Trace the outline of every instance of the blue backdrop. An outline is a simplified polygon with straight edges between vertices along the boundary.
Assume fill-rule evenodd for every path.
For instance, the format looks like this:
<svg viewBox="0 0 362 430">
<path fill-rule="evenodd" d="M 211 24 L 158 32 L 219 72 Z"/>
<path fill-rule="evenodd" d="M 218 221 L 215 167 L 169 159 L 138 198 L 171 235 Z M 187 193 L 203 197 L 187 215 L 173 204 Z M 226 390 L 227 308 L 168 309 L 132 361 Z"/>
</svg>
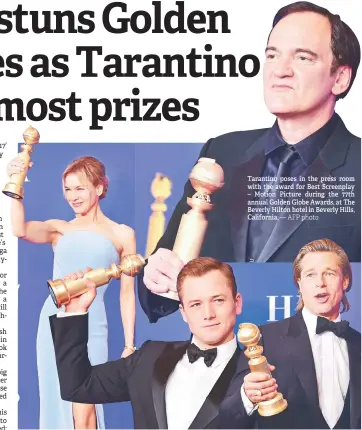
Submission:
<svg viewBox="0 0 362 430">
<path fill-rule="evenodd" d="M 166 219 L 170 216 L 183 191 L 184 183 L 201 149 L 201 144 L 70 144 L 38 144 L 33 155 L 34 166 L 29 175 L 30 182 L 25 184 L 25 203 L 27 220 L 44 220 L 52 218 L 71 219 L 72 213 L 63 197 L 61 183 L 61 174 L 70 161 L 82 155 L 93 155 L 105 163 L 110 182 L 108 195 L 101 203 L 105 214 L 117 222 L 128 224 L 137 230 L 137 252 L 144 254 L 145 250 L 148 224 L 153 198 L 150 192 L 150 186 L 156 171 L 169 176 L 173 182 L 172 195 L 166 202 L 168 207 Z M 41 246 L 19 241 L 19 393 L 19 428 L 38 428 L 39 405 L 35 343 L 39 313 L 48 293 L 46 281 L 52 277 L 53 255 L 50 245 Z M 297 302 L 296 288 L 293 283 L 292 263 L 244 264 L 233 263 L 239 291 L 243 294 L 243 312 L 237 323 L 246 321 L 260 324 L 289 316 L 288 309 L 293 313 Z M 136 334 L 136 343 L 139 347 L 146 339 L 175 340 L 189 338 L 190 332 L 178 312 L 151 325 L 137 303 Z M 118 281 L 113 281 L 107 291 L 105 298 L 109 328 L 109 359 L 118 359 L 123 348 L 123 332 L 120 319 Z M 133 427 L 130 404 L 105 405 L 106 427 L 112 429 Z M 360 264 L 353 264 L 354 286 L 348 296 L 352 306 L 351 311 L 344 317 L 350 320 L 353 327 L 360 329 Z"/>
</svg>

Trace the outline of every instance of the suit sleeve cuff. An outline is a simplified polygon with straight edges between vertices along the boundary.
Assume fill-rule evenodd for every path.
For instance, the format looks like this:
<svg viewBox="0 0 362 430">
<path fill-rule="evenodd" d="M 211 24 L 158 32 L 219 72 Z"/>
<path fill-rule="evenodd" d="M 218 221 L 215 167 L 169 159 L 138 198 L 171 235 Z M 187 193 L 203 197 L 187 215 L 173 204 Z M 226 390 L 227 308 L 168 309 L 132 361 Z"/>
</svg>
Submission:
<svg viewBox="0 0 362 430">
<path fill-rule="evenodd" d="M 58 318 L 62 318 L 72 316 L 85 315 L 88 313 L 86 312 L 66 312 L 62 311 L 56 314 Z"/>
<path fill-rule="evenodd" d="M 240 392 L 241 394 L 241 398 L 246 412 L 248 416 L 251 416 L 253 413 L 258 407 L 258 405 L 257 404 L 253 404 L 246 395 L 244 389 L 244 384 L 242 384 Z"/>
</svg>

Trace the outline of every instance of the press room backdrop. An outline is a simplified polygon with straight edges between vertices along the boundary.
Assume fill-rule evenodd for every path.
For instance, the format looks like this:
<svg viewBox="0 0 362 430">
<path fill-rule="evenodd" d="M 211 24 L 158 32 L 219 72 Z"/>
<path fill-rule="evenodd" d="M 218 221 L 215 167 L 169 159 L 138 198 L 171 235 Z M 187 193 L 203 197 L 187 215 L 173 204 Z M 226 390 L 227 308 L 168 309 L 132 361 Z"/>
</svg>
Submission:
<svg viewBox="0 0 362 430">
<path fill-rule="evenodd" d="M 28 176 L 30 181 L 25 184 L 25 207 L 27 220 L 44 220 L 52 218 L 72 220 L 72 212 L 62 195 L 61 174 L 69 162 L 82 155 L 93 155 L 105 163 L 110 181 L 108 196 L 100 203 L 105 214 L 117 222 L 127 224 L 135 228 L 137 236 L 137 252 L 145 254 L 148 224 L 153 198 L 150 192 L 150 186 L 157 171 L 172 179 L 172 194 L 167 200 L 166 221 L 171 214 L 183 191 L 184 182 L 198 157 L 202 144 L 81 144 L 77 143 L 57 144 L 37 144 L 33 157 L 35 164 Z M 35 245 L 19 240 L 19 396 L 19 428 L 38 428 L 39 401 L 36 360 L 36 337 L 39 314 L 48 293 L 46 281 L 52 277 L 53 253 L 50 245 Z M 292 281 L 292 266 L 287 263 L 274 264 L 233 264 L 239 290 L 243 296 L 243 312 L 237 323 L 245 321 L 261 324 L 286 317 L 293 313 L 297 302 L 296 289 Z M 178 312 L 151 325 L 138 304 L 136 323 L 136 343 L 139 347 L 146 339 L 171 340 L 187 339 L 190 334 Z M 105 295 L 109 332 L 109 359 L 118 359 L 124 346 L 119 307 L 119 282 L 113 280 Z M 112 404 L 105 406 L 106 427 L 114 429 L 134 427 L 130 404 Z M 355 328 L 360 328 L 360 265 L 356 263 L 353 267 L 354 277 L 354 286 L 349 294 L 352 309 L 346 316 Z"/>
</svg>

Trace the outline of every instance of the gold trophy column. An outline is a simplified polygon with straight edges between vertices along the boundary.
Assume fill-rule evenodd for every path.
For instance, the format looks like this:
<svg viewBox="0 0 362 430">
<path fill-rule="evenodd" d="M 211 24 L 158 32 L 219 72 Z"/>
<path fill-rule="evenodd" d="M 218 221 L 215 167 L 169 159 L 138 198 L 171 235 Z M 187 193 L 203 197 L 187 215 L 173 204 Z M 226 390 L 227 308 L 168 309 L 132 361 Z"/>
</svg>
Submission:
<svg viewBox="0 0 362 430">
<path fill-rule="evenodd" d="M 266 373 L 272 376 L 269 367 L 266 357 L 262 355 L 263 351 L 263 347 L 257 344 L 261 337 L 260 330 L 256 325 L 249 323 L 244 323 L 239 325 L 239 328 L 237 336 L 240 343 L 246 347 L 245 354 L 250 360 L 248 362 L 251 372 L 261 372 Z M 265 401 L 258 403 L 258 413 L 262 416 L 272 416 L 282 412 L 287 408 L 288 404 L 281 393 L 277 393 L 275 397 L 271 400 Z"/>
<path fill-rule="evenodd" d="M 155 200 L 151 205 L 152 213 L 149 219 L 146 253 L 145 258 L 148 258 L 152 254 L 164 232 L 165 222 L 165 217 L 164 213 L 168 210 L 165 201 L 171 194 L 172 181 L 167 176 L 157 173 L 151 185 L 151 192 Z"/>
<path fill-rule="evenodd" d="M 125 255 L 121 260 L 119 265 L 112 263 L 108 269 L 104 268 L 95 269 L 84 274 L 84 277 L 75 280 L 71 279 L 66 280 L 60 279 L 52 281 L 50 280 L 47 282 L 50 294 L 56 307 L 58 308 L 69 303 L 71 299 L 80 295 L 86 292 L 88 287 L 85 284 L 85 278 L 94 281 L 97 287 L 98 287 L 107 283 L 113 278 L 119 280 L 122 273 L 134 277 L 139 273 L 145 262 L 142 256 L 138 254 L 132 255 Z"/>
<path fill-rule="evenodd" d="M 224 186 L 224 172 L 220 165 L 216 163 L 214 159 L 206 158 L 200 158 L 192 170 L 189 177 L 191 183 L 196 192 L 191 198 L 187 198 L 187 202 L 191 209 L 187 214 L 183 214 L 181 220 L 174 245 L 173 250 L 185 264 L 191 260 L 199 256 L 202 245 L 205 235 L 208 223 L 205 213 L 213 208 L 211 202 L 210 195 Z M 179 301 L 178 293 L 173 291 L 165 293 L 157 293 L 158 295 Z"/>
<path fill-rule="evenodd" d="M 20 158 L 22 158 L 25 164 L 23 172 L 11 175 L 10 180 L 6 185 L 2 191 L 7 196 L 18 199 L 24 199 L 24 189 L 23 185 L 28 171 L 29 165 L 31 160 L 30 153 L 34 151 L 33 146 L 39 142 L 40 136 L 39 132 L 30 125 L 23 134 L 23 138 L 25 143 L 20 147 L 23 151 L 18 154 Z"/>
</svg>

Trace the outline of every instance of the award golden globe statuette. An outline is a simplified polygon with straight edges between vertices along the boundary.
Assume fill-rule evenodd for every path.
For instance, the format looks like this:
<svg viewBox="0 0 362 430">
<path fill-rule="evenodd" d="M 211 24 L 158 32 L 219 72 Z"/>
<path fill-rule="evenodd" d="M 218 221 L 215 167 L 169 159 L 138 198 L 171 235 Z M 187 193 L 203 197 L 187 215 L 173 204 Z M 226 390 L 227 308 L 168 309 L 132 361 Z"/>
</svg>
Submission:
<svg viewBox="0 0 362 430">
<path fill-rule="evenodd" d="M 261 337 L 260 330 L 256 325 L 249 323 L 244 323 L 239 325 L 239 329 L 237 335 L 238 341 L 246 347 L 245 354 L 250 360 L 248 362 L 251 372 L 263 372 L 272 376 L 269 367 L 266 357 L 262 355 L 263 347 L 257 344 Z M 273 416 L 285 410 L 289 406 L 281 393 L 277 393 L 275 397 L 271 400 L 265 401 L 258 403 L 258 413 L 262 416 Z"/>
<path fill-rule="evenodd" d="M 145 257 L 147 258 L 154 250 L 159 240 L 162 236 L 164 232 L 165 220 L 164 212 L 166 212 L 167 208 L 165 201 L 171 194 L 172 182 L 168 177 L 156 172 L 156 175 L 151 185 L 151 192 L 155 200 L 151 206 L 152 213 L 149 219 L 146 253 Z"/>
<path fill-rule="evenodd" d="M 22 158 L 25 164 L 24 171 L 16 174 L 11 175 L 10 180 L 6 185 L 2 191 L 6 195 L 13 198 L 18 199 L 23 199 L 24 195 L 24 190 L 23 185 L 28 171 L 29 165 L 31 160 L 30 153 L 34 151 L 33 146 L 39 142 L 40 137 L 39 133 L 36 129 L 31 126 L 29 126 L 23 134 L 23 138 L 25 143 L 21 146 L 22 152 L 19 153 L 19 157 Z"/>
<path fill-rule="evenodd" d="M 52 281 L 51 280 L 47 281 L 50 293 L 56 307 L 58 308 L 69 303 L 71 299 L 80 295 L 86 292 L 88 288 L 85 284 L 85 278 L 95 281 L 96 287 L 101 286 L 109 282 L 112 278 L 119 279 L 122 273 L 132 277 L 136 276 L 144 265 L 145 261 L 141 255 L 137 254 L 130 255 L 125 255 L 121 260 L 119 265 L 112 263 L 109 268 L 100 268 L 92 270 L 84 274 L 85 277 L 74 280 L 70 279 L 64 280 L 60 279 Z"/>
<path fill-rule="evenodd" d="M 206 158 L 200 158 L 190 173 L 189 178 L 192 185 L 196 192 L 192 197 L 187 197 L 187 202 L 191 209 L 188 213 L 182 215 L 173 250 L 185 264 L 189 261 L 198 257 L 200 252 L 206 231 L 208 222 L 204 213 L 211 210 L 214 206 L 211 203 L 210 195 L 224 186 L 224 173 L 222 168 L 214 159 Z M 166 293 L 156 293 L 162 296 L 175 300 L 180 300 L 176 291 L 169 291 Z"/>
</svg>

